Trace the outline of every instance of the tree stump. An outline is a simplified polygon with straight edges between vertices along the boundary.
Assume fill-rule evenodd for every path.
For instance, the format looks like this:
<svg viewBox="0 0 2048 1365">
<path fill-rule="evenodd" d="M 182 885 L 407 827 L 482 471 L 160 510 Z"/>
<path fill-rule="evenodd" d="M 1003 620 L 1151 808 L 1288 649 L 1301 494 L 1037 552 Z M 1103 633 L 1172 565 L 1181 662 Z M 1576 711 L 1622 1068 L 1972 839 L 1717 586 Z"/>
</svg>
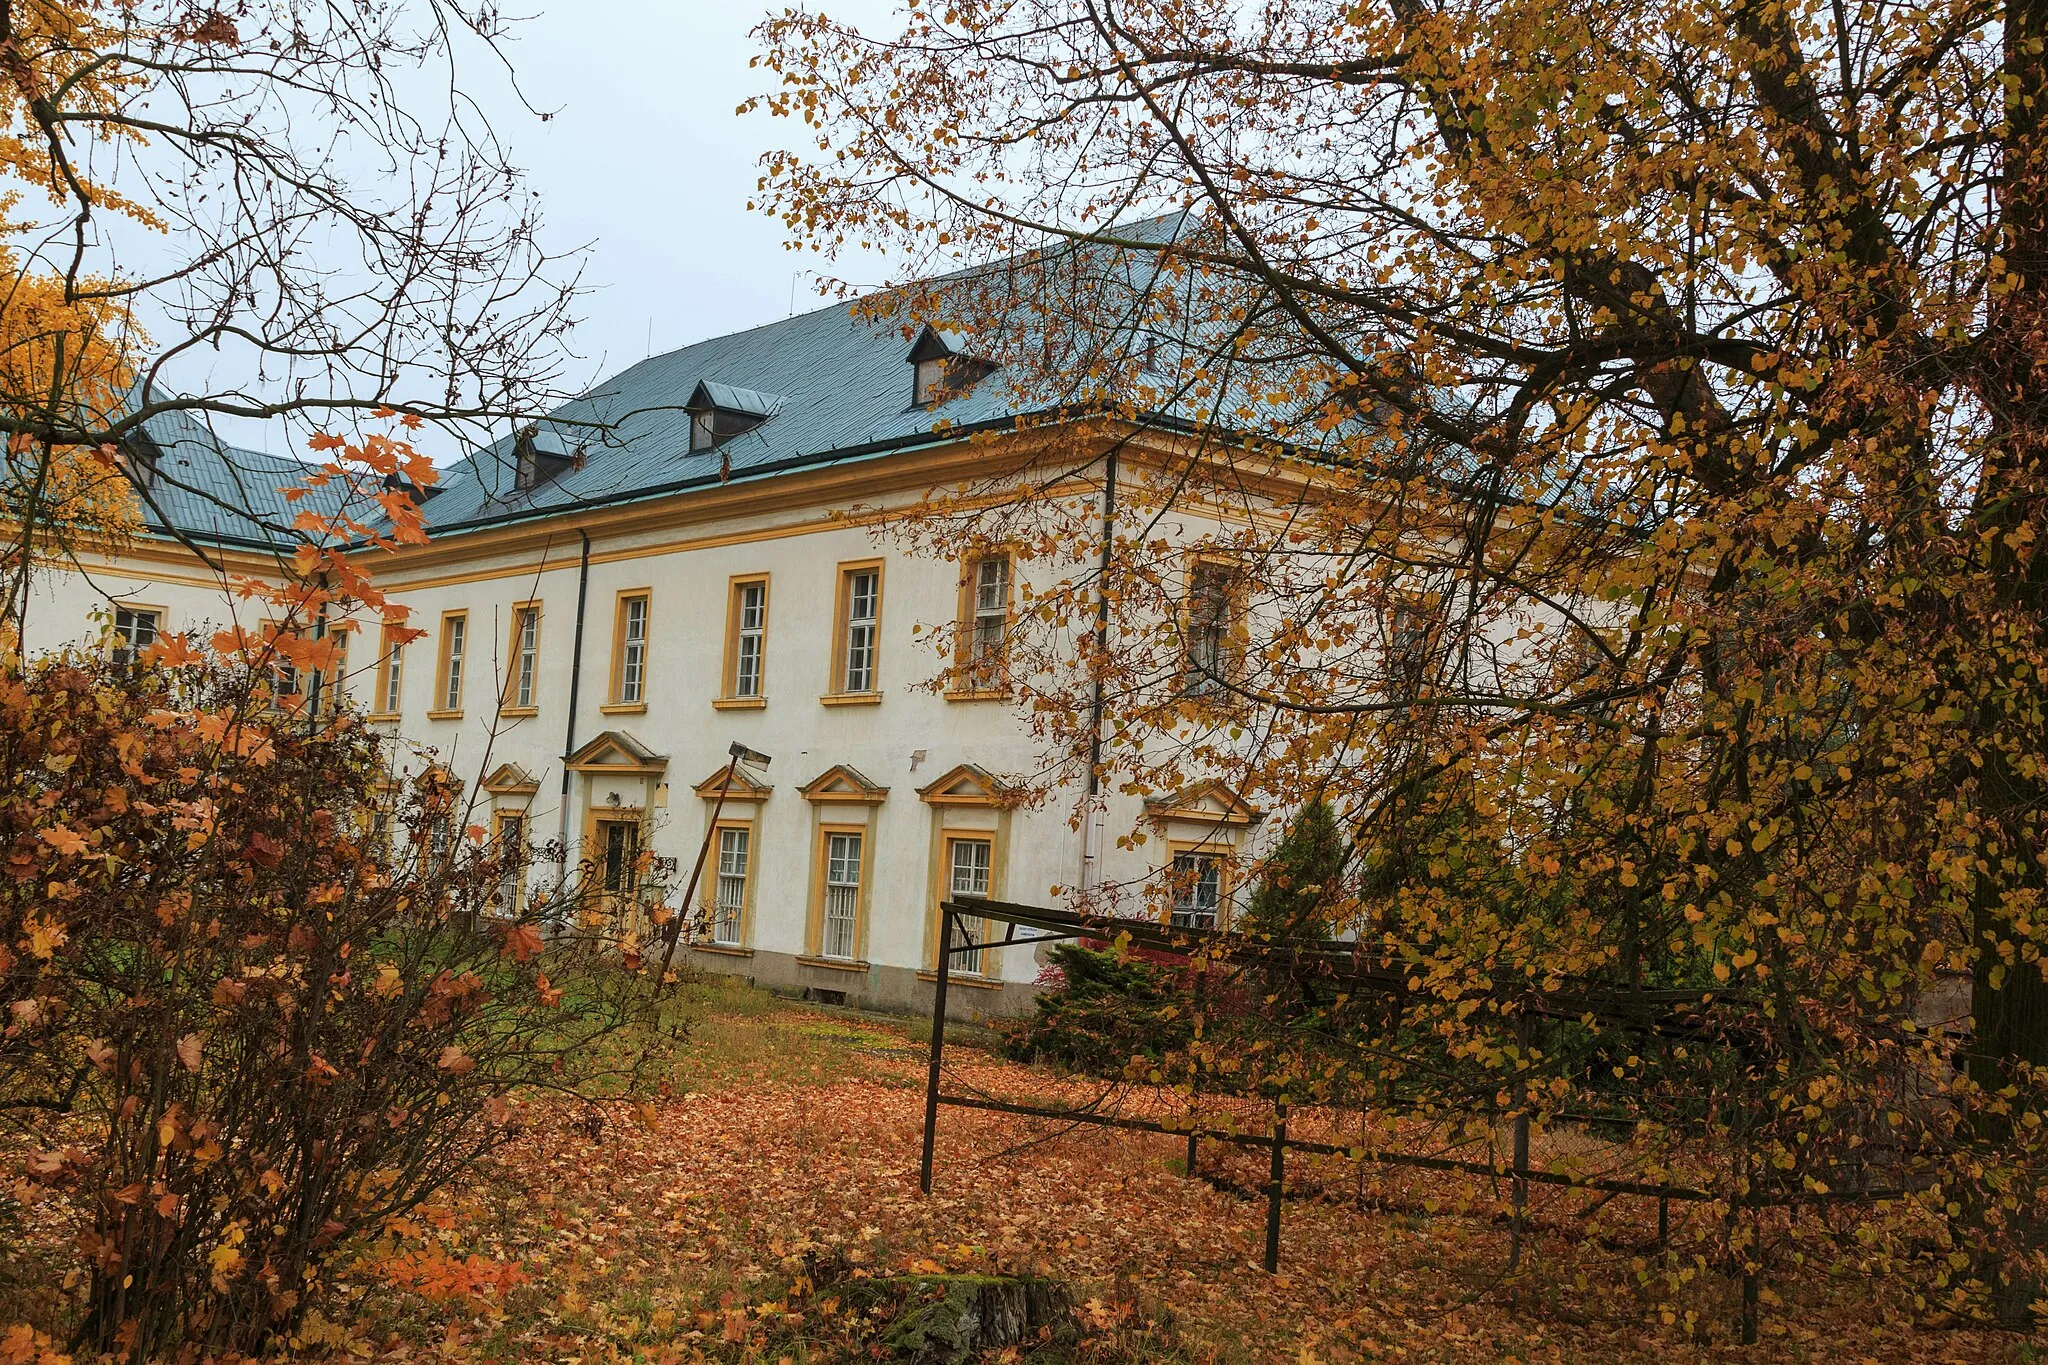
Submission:
<svg viewBox="0 0 2048 1365">
<path fill-rule="evenodd" d="M 921 1365 L 949 1365 L 967 1360 L 980 1350 L 1034 1344 L 1042 1335 L 1063 1341 L 1073 1337 L 1072 1302 L 1063 1285 L 1038 1277 L 963 1275 L 911 1276 L 899 1281 L 906 1293 L 904 1307 L 884 1336 L 885 1345 Z"/>
</svg>

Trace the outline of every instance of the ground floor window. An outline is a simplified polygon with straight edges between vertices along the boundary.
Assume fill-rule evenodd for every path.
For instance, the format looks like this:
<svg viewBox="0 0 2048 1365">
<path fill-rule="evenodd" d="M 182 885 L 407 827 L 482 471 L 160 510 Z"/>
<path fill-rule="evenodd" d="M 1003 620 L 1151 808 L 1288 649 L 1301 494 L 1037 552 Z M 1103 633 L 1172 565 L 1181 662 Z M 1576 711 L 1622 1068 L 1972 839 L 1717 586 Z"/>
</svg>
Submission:
<svg viewBox="0 0 2048 1365">
<path fill-rule="evenodd" d="M 726 827 L 719 830 L 716 892 L 711 941 L 717 946 L 740 947 L 743 941 L 743 921 L 747 884 L 750 868 L 750 828 Z"/>
<path fill-rule="evenodd" d="M 637 889 L 639 842 L 638 820 L 610 820 L 601 824 L 601 865 L 603 889 L 606 893 L 624 898 Z"/>
<path fill-rule="evenodd" d="M 1217 929 L 1222 898 L 1223 876 L 1222 858 L 1219 854 L 1189 851 L 1175 854 L 1172 865 L 1174 897 L 1170 921 L 1176 928 Z"/>
<path fill-rule="evenodd" d="M 526 847 L 526 820 L 523 813 L 500 812 L 496 817 L 499 866 L 498 913 L 515 917 L 522 910 Z"/>
<path fill-rule="evenodd" d="M 160 614 L 152 609 L 117 607 L 114 612 L 112 654 L 114 661 L 123 666 L 134 666 L 143 651 L 156 642 L 160 627 Z"/>
<path fill-rule="evenodd" d="M 847 832 L 827 834 L 821 952 L 824 957 L 852 960 L 857 954 L 858 913 L 862 876 L 862 834 Z"/>
<path fill-rule="evenodd" d="M 984 838 L 956 838 L 949 839 L 949 890 L 952 896 L 986 897 L 989 892 L 992 857 L 992 840 Z M 955 953 L 950 970 L 977 975 L 984 971 L 984 952 Z M 988 921 L 976 918 L 962 918 L 956 922 L 956 931 L 964 930 L 974 943 L 986 942 Z"/>
</svg>

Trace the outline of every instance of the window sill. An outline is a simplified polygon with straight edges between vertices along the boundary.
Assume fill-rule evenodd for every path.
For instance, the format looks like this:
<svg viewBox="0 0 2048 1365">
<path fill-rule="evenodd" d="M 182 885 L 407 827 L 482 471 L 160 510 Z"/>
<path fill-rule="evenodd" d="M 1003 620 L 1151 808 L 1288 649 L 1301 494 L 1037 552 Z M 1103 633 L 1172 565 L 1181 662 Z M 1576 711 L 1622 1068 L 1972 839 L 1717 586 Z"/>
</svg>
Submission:
<svg viewBox="0 0 2048 1365">
<path fill-rule="evenodd" d="M 601 714 L 611 715 L 626 714 L 645 714 L 649 706 L 645 701 L 640 702 L 615 702 L 602 704 L 599 708 Z"/>
<path fill-rule="evenodd" d="M 755 951 L 748 947 L 708 943 L 690 944 L 691 951 L 740 958 L 751 958 Z"/>
<path fill-rule="evenodd" d="M 948 690 L 943 695 L 948 702 L 970 702 L 1007 701 L 1011 699 L 1010 691 L 1005 687 L 995 689 L 960 689 Z"/>
<path fill-rule="evenodd" d="M 399 723 L 402 718 L 401 713 L 395 712 L 375 712 L 365 714 L 363 718 L 366 723 Z"/>
<path fill-rule="evenodd" d="M 458 720 L 462 718 L 464 713 L 461 708 L 454 709 L 434 709 L 426 712 L 426 718 L 433 721 L 446 720 Z"/>
<path fill-rule="evenodd" d="M 528 718 L 537 716 L 540 709 L 536 706 L 513 707 L 508 706 L 500 708 L 498 713 L 500 717 L 509 718 Z"/>
<path fill-rule="evenodd" d="M 821 705 L 835 706 L 878 705 L 882 699 L 882 694 L 877 691 L 857 693 L 830 693 L 819 696 Z"/>
<path fill-rule="evenodd" d="M 951 972 L 948 976 L 949 985 L 964 986 L 990 990 L 999 990 L 1005 983 L 999 978 L 977 974 L 968 974 L 960 972 Z M 935 970 L 921 969 L 916 974 L 918 980 L 935 984 L 938 978 Z"/>
<path fill-rule="evenodd" d="M 713 699 L 712 704 L 714 708 L 722 710 L 744 710 L 765 708 L 766 702 L 765 697 L 723 697 Z"/>
<path fill-rule="evenodd" d="M 869 970 L 869 963 L 865 960 L 851 960 L 808 955 L 800 955 L 795 959 L 799 965 L 839 971 L 864 973 Z"/>
</svg>

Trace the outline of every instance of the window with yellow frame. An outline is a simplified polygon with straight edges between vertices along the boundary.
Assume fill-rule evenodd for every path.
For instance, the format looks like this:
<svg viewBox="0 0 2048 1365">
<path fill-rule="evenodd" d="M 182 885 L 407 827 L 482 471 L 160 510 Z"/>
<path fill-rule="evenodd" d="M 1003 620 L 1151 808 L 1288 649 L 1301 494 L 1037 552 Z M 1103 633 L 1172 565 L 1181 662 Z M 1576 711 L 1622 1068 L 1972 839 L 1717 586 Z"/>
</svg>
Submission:
<svg viewBox="0 0 2048 1365">
<path fill-rule="evenodd" d="M 504 691 L 501 701 L 501 713 L 512 715 L 532 715 L 538 710 L 538 685 L 540 666 L 540 638 L 542 604 L 536 600 L 514 603 L 511 612 Z"/>
<path fill-rule="evenodd" d="M 514 918 L 523 912 L 525 903 L 525 879 L 529 836 L 526 811 L 501 810 L 494 812 L 494 855 L 497 861 L 498 873 L 495 913 Z"/>
<path fill-rule="evenodd" d="M 154 644 L 164 632 L 168 613 L 164 607 L 132 603 L 116 603 L 113 609 L 107 644 L 109 655 L 118 666 L 131 667 L 139 662 L 144 651 Z"/>
<path fill-rule="evenodd" d="M 466 611 L 443 612 L 440 630 L 438 666 L 430 718 L 453 718 L 462 714 L 469 650 L 468 616 Z"/>
<path fill-rule="evenodd" d="M 1234 850 L 1212 842 L 1192 843 L 1173 841 L 1169 846 L 1167 889 L 1169 896 L 1165 917 L 1171 927 L 1204 930 L 1224 930 L 1230 926 L 1234 894 Z"/>
<path fill-rule="evenodd" d="M 862 958 L 869 870 L 869 830 L 865 825 L 821 824 L 818 829 L 812 922 L 812 950 L 816 957 L 830 963 L 854 963 Z"/>
<path fill-rule="evenodd" d="M 729 707 L 759 706 L 765 704 L 765 646 L 768 626 L 769 576 L 765 574 L 737 575 L 730 580 L 724 657 L 722 694 L 718 702 Z"/>
<path fill-rule="evenodd" d="M 954 684 L 948 695 L 956 699 L 996 698 L 1005 695 L 1008 682 L 1008 650 L 1013 559 L 1008 551 L 995 551 L 968 558 L 963 567 L 956 634 Z"/>
<path fill-rule="evenodd" d="M 374 692 L 369 710 L 375 717 L 395 717 L 401 714 L 404 676 L 404 637 L 401 633 L 403 627 L 387 624 L 382 627 L 379 645 L 379 658 L 373 684 Z"/>
<path fill-rule="evenodd" d="M 750 819 L 720 819 L 714 828 L 713 851 L 715 862 L 706 892 L 704 908 L 710 946 L 716 948 L 741 950 L 746 944 L 754 880 L 755 827 Z"/>
<path fill-rule="evenodd" d="M 646 709 L 648 687 L 648 657 L 651 622 L 651 589 L 643 587 L 621 590 L 615 598 L 615 620 L 609 698 L 603 709 L 609 712 L 637 712 Z"/>
<path fill-rule="evenodd" d="M 1231 560 L 1207 556 L 1191 557 L 1187 570 L 1187 592 L 1182 617 L 1182 695 L 1193 697 L 1220 695 L 1227 690 L 1227 683 L 1237 675 L 1242 654 L 1244 577 L 1242 566 Z"/>
<path fill-rule="evenodd" d="M 879 700 L 879 652 L 884 563 L 878 559 L 839 564 L 838 568 L 832 672 L 826 697 L 835 702 Z"/>
</svg>

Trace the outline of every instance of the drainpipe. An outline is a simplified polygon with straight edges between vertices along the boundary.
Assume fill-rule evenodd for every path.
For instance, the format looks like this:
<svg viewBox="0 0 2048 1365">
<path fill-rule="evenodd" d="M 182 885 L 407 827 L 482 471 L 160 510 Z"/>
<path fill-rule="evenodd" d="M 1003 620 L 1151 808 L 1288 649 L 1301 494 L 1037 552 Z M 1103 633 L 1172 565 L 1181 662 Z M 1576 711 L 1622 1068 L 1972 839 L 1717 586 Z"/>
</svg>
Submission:
<svg viewBox="0 0 2048 1365">
<path fill-rule="evenodd" d="M 580 676 L 582 663 L 591 541 L 587 531 L 577 528 L 581 544 L 571 677 L 560 786 L 559 815 L 559 840 L 564 852 L 562 878 L 566 882 L 568 868 L 568 845 L 571 774 L 567 765 L 576 748 L 576 728 L 579 704 Z"/>
<path fill-rule="evenodd" d="M 1091 691 L 1091 724 L 1085 789 L 1089 808 L 1084 828 L 1080 886 L 1085 894 L 1100 885 L 1100 856 L 1105 830 L 1105 814 L 1098 802 L 1104 702 L 1104 689 L 1100 671 L 1106 658 L 1109 605 L 1107 586 L 1115 529 L 1115 501 L 1119 468 L 1119 446 L 1113 444 L 1107 454 L 1103 495 L 1095 631 L 1095 675 Z"/>
</svg>

